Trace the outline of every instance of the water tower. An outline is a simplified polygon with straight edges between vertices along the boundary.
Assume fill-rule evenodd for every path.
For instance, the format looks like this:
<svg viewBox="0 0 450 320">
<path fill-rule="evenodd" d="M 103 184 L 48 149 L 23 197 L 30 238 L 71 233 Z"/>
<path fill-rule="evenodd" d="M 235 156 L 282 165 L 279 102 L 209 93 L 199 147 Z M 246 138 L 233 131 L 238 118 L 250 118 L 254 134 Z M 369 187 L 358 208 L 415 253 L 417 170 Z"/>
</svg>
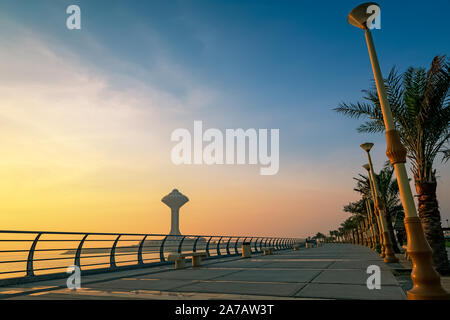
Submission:
<svg viewBox="0 0 450 320">
<path fill-rule="evenodd" d="M 163 197 L 161 201 L 171 208 L 171 226 L 170 235 L 181 235 L 179 227 L 179 210 L 185 203 L 190 200 L 184 195 L 180 193 L 177 189 L 173 189 L 173 191 L 164 197 Z"/>
</svg>

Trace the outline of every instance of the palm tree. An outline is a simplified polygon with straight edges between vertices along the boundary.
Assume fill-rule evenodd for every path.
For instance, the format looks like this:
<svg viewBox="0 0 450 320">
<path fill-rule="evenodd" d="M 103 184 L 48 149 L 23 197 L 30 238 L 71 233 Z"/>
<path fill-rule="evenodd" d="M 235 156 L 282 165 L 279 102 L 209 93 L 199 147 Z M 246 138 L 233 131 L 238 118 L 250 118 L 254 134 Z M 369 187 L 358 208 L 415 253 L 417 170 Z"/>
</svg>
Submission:
<svg viewBox="0 0 450 320">
<path fill-rule="evenodd" d="M 331 240 L 334 241 L 338 240 L 337 239 L 338 231 L 336 230 L 330 230 L 329 232 Z"/>
<path fill-rule="evenodd" d="M 313 237 L 316 239 L 322 239 L 326 238 L 326 236 L 320 232 L 319 232 Z"/>
<path fill-rule="evenodd" d="M 448 144 L 450 137 L 450 100 L 449 96 L 450 78 L 450 61 L 444 56 L 435 56 L 428 71 L 423 68 L 415 68 L 411 67 L 403 74 L 399 74 L 394 67 L 385 82 L 388 98 L 391 106 L 395 124 L 403 144 L 407 150 L 407 155 L 410 160 L 418 198 L 418 213 L 422 223 L 425 235 L 433 251 L 433 261 L 438 271 L 442 274 L 450 273 L 450 267 L 445 246 L 438 203 L 436 196 L 436 171 L 433 165 L 436 157 L 442 153 L 444 162 L 450 158 L 450 150 Z M 364 90 L 366 103 L 341 103 L 335 111 L 354 118 L 364 117 L 368 120 L 358 128 L 359 132 L 385 132 L 384 122 L 376 89 L 375 85 L 369 90 Z"/>
</svg>

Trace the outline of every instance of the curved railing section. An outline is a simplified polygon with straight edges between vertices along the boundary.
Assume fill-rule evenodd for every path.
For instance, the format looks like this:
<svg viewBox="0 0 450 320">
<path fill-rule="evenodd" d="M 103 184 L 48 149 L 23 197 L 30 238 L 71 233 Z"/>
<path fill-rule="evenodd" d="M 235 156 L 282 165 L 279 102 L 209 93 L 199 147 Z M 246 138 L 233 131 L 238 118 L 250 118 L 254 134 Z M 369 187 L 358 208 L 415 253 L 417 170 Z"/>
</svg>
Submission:
<svg viewBox="0 0 450 320">
<path fill-rule="evenodd" d="M 261 253 L 265 247 L 273 247 L 278 250 L 290 249 L 296 244 L 302 242 L 302 239 L 290 238 L 235 236 L 199 235 L 182 235 L 178 236 L 162 234 L 150 234 L 59 232 L 35 231 L 20 231 L 0 230 L 0 285 L 5 285 L 38 280 L 59 278 L 67 276 L 67 267 L 75 265 L 81 268 L 84 274 L 104 272 L 168 264 L 167 258 L 170 253 L 207 252 L 207 259 L 235 256 L 242 254 L 242 243 L 249 243 L 252 253 Z"/>
</svg>

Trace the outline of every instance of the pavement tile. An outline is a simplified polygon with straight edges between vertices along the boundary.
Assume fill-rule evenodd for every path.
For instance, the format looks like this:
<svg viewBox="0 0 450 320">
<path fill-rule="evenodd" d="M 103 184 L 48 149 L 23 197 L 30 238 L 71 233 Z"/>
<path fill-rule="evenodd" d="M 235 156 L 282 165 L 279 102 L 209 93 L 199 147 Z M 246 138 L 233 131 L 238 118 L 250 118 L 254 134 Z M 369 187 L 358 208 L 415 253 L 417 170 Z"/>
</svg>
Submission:
<svg viewBox="0 0 450 320">
<path fill-rule="evenodd" d="M 320 273 L 320 271 L 304 270 L 267 270 L 246 270 L 233 273 L 223 276 L 215 279 L 218 280 L 236 280 L 247 281 L 270 282 L 309 282 Z"/>
<path fill-rule="evenodd" d="M 370 274 L 366 273 L 366 270 L 361 270 L 356 269 L 352 270 L 325 270 L 311 282 L 316 283 L 341 284 L 357 284 L 366 285 L 366 282 Z M 388 271 L 381 271 L 381 285 L 399 285 L 392 273 Z"/>
<path fill-rule="evenodd" d="M 302 283 L 272 283 L 236 281 L 200 281 L 177 288 L 177 291 L 185 292 L 214 293 L 221 293 L 244 294 L 258 295 L 283 296 L 285 297 L 292 296 L 306 284 Z"/>
<path fill-rule="evenodd" d="M 380 290 L 375 289 L 370 291 L 365 285 L 322 284 L 314 283 L 309 283 L 295 295 L 296 297 L 311 298 L 339 299 L 378 300 L 405 300 L 406 296 L 401 288 L 397 286 L 382 286 Z"/>
</svg>

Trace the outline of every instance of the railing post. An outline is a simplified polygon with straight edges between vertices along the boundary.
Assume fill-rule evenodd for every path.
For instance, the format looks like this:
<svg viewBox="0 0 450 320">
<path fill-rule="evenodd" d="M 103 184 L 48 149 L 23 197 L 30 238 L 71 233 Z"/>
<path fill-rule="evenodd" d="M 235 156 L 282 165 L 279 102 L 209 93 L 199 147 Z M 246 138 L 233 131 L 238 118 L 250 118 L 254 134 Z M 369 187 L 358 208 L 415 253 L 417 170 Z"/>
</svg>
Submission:
<svg viewBox="0 0 450 320">
<path fill-rule="evenodd" d="M 206 246 L 206 250 L 207 256 L 208 258 L 210 255 L 209 250 L 209 246 L 210 242 L 213 237 L 212 235 L 207 242 Z"/>
<path fill-rule="evenodd" d="M 181 240 L 180 241 L 178 248 L 178 253 L 181 254 L 182 252 L 182 245 L 186 236 L 183 236 Z"/>
<path fill-rule="evenodd" d="M 199 238 L 200 240 L 200 236 L 197 236 L 197 238 L 195 238 L 194 244 L 192 246 L 192 252 L 197 252 L 197 243 Z"/>
<path fill-rule="evenodd" d="M 200 237 L 201 236 L 197 236 L 193 244 L 193 252 L 196 252 L 197 247 L 197 243 Z"/>
<path fill-rule="evenodd" d="M 264 248 L 267 248 L 267 241 L 270 239 L 267 238 L 265 239 Z"/>
<path fill-rule="evenodd" d="M 165 262 L 164 253 L 164 245 L 166 241 L 169 236 L 170 235 L 166 235 L 162 242 L 161 241 L 160 250 L 160 262 Z"/>
<path fill-rule="evenodd" d="M 148 235 L 145 235 L 141 241 L 139 245 L 138 254 L 138 263 L 139 265 L 143 265 L 144 264 L 143 259 L 143 246 L 146 239 Z"/>
<path fill-rule="evenodd" d="M 257 247 L 257 242 L 259 238 L 257 238 L 255 239 L 254 248 L 256 254 L 258 252 Z"/>
<path fill-rule="evenodd" d="M 118 235 L 113 244 L 113 245 L 111 249 L 110 256 L 110 269 L 115 269 L 116 267 L 115 254 L 115 250 L 118 242 L 121 236 L 122 235 Z"/>
<path fill-rule="evenodd" d="M 251 252 L 251 245 L 253 238 L 254 237 L 250 238 L 250 254 Z"/>
<path fill-rule="evenodd" d="M 219 241 L 217 243 L 217 249 L 216 247 L 217 251 L 217 255 L 221 256 L 219 255 L 221 255 L 220 248 L 220 243 L 223 237 L 220 237 Z"/>
<path fill-rule="evenodd" d="M 227 255 L 231 255 L 229 248 L 230 240 L 231 242 L 232 237 L 228 237 L 230 238 L 228 239 L 226 249 Z"/>
<path fill-rule="evenodd" d="M 38 241 L 42 233 L 38 233 L 38 234 L 34 240 L 30 248 L 27 261 L 27 277 L 33 277 L 34 275 L 34 269 L 33 262 L 35 249 Z"/>
<path fill-rule="evenodd" d="M 245 243 L 248 237 L 245 237 L 242 243 Z M 243 251 L 243 250 L 242 249 L 242 251 Z"/>
<path fill-rule="evenodd" d="M 239 236 L 236 240 L 234 250 L 235 248 L 235 254 L 238 255 L 238 249 L 237 248 L 238 242 L 240 238 Z"/>
<path fill-rule="evenodd" d="M 81 240 L 78 246 L 75 256 L 74 261 L 74 265 L 78 266 L 81 270 L 81 265 L 80 261 L 82 250 L 83 245 L 85 241 L 89 234 L 85 234 Z"/>
</svg>

